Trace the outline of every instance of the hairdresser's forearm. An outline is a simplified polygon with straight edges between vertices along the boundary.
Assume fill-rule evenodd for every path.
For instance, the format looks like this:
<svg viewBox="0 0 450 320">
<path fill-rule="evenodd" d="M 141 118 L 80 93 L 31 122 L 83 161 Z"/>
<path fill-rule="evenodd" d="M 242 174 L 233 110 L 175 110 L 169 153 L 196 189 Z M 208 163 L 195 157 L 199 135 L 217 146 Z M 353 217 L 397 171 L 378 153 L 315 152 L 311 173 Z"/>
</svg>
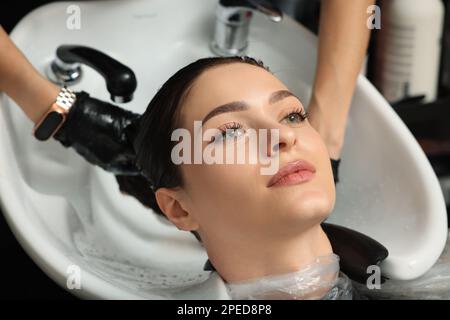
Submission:
<svg viewBox="0 0 450 320">
<path fill-rule="evenodd" d="M 320 133 L 328 148 L 331 157 L 335 159 L 339 158 L 344 141 L 346 122 L 357 77 L 362 66 L 367 48 L 370 32 L 366 25 L 366 21 L 368 17 L 367 10 L 368 6 L 374 3 L 374 0 L 355 0 L 351 1 L 333 0 L 323 0 L 322 4 L 319 30 L 318 61 L 313 89 L 313 94 L 308 112 L 310 121 L 314 128 Z"/>
<path fill-rule="evenodd" d="M 10 39 L 4 30 L 0 26 L 0 91 L 4 92 L 18 104 L 29 119 L 35 123 L 38 121 L 47 110 L 58 94 L 59 87 L 51 83 L 41 76 L 14 44 Z"/>
</svg>

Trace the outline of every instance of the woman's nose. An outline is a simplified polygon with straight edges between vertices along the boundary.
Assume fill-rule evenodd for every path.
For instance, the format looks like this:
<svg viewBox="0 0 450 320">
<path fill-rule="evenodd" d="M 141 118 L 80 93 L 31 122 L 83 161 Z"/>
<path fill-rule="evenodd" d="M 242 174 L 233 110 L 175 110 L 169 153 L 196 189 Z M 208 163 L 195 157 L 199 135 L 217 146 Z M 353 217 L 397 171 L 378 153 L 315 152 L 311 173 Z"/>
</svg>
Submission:
<svg viewBox="0 0 450 320">
<path fill-rule="evenodd" d="M 275 155 L 276 153 L 289 151 L 297 142 L 297 138 L 294 130 L 291 128 L 283 126 L 279 126 L 269 131 L 276 130 L 277 134 L 273 135 L 274 134 L 269 134 L 270 136 L 268 140 L 267 151 L 268 149 L 268 156 L 271 157 Z"/>
</svg>

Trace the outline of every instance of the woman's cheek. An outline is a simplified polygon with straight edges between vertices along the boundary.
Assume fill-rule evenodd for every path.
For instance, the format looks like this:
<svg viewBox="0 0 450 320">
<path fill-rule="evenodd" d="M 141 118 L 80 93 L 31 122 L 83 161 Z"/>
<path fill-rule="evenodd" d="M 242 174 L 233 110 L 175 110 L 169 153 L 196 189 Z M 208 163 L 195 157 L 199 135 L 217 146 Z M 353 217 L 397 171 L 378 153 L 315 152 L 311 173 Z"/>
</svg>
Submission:
<svg viewBox="0 0 450 320">
<path fill-rule="evenodd" d="M 221 190 L 223 195 L 225 195 L 229 193 L 233 194 L 240 190 L 245 189 L 251 182 L 249 175 L 250 173 L 247 165 L 243 164 L 214 164 L 212 165 L 204 165 L 205 167 L 202 174 L 202 178 L 204 181 L 208 181 L 208 184 L 215 189 Z"/>
</svg>

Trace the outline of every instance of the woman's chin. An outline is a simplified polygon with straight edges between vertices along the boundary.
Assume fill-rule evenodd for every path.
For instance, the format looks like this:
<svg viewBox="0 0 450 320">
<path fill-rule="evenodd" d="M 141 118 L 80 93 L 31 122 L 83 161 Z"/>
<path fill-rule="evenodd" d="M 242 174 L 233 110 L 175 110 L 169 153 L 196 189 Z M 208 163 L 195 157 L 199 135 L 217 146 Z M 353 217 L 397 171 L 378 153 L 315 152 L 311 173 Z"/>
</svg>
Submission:
<svg viewBox="0 0 450 320">
<path fill-rule="evenodd" d="M 310 219 L 315 220 L 322 221 L 327 218 L 333 209 L 334 205 L 334 198 L 322 190 L 310 190 L 306 190 L 302 192 L 298 196 L 291 194 L 290 196 L 291 200 L 284 202 L 291 205 L 286 209 L 291 212 L 293 215 L 302 219 Z"/>
</svg>

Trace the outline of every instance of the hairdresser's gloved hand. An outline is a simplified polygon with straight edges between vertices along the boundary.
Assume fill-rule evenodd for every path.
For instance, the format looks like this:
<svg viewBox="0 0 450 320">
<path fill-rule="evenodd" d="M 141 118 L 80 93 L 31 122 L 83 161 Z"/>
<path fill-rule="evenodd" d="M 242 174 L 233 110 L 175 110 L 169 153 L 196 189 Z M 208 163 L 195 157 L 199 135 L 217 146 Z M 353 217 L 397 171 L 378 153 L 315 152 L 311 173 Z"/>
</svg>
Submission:
<svg viewBox="0 0 450 320">
<path fill-rule="evenodd" d="M 331 163 L 333 174 L 335 184 L 339 182 L 339 177 L 338 173 L 339 165 L 341 160 L 340 158 L 338 159 L 330 159 L 331 161 Z"/>
<path fill-rule="evenodd" d="M 77 98 L 76 102 L 70 110 L 66 121 L 54 136 L 55 139 L 59 141 L 66 147 L 72 147 L 89 162 L 115 174 L 132 175 L 140 174 L 135 165 L 135 153 L 131 141 L 132 138 L 137 131 L 137 127 L 140 115 L 126 110 L 112 104 L 91 97 L 84 91 L 76 93 Z"/>
</svg>

